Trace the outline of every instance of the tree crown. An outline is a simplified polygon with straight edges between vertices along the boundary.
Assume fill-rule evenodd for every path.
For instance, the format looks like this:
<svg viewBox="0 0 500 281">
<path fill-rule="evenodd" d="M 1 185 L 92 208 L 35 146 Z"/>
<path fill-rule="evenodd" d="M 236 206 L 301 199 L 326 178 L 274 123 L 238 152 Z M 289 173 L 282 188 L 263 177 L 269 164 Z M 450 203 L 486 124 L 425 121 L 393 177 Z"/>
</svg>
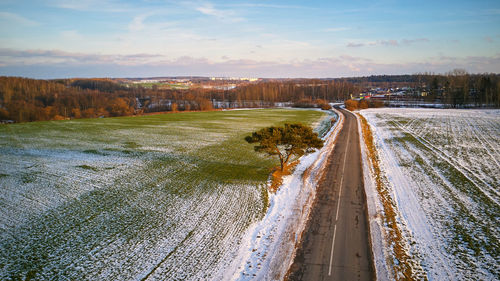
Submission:
<svg viewBox="0 0 500 281">
<path fill-rule="evenodd" d="M 317 133 L 313 132 L 312 127 L 298 123 L 294 124 L 286 124 L 282 127 L 268 127 L 252 133 L 252 135 L 245 138 L 248 143 L 260 143 L 253 148 L 258 152 L 264 152 L 270 155 L 279 155 L 282 170 L 292 155 L 299 157 L 323 146 L 323 141 L 319 138 Z"/>
</svg>

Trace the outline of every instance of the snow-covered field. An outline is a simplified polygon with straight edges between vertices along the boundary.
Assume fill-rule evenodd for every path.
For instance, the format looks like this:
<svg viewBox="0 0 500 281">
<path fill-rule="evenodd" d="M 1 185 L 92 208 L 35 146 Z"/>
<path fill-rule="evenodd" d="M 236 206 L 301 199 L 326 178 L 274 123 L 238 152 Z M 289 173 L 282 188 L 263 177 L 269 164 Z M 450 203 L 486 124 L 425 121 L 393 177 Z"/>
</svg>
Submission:
<svg viewBox="0 0 500 281">
<path fill-rule="evenodd" d="M 398 226 L 403 230 L 407 250 L 430 280 L 500 280 L 500 110 L 472 110 L 384 108 L 363 110 L 361 112 L 371 125 L 378 152 L 383 175 L 386 179 L 398 213 Z"/>
<path fill-rule="evenodd" d="M 217 279 L 228 269 L 244 243 L 250 226 L 263 218 L 266 213 L 265 184 L 271 167 L 277 164 L 275 159 L 256 154 L 251 145 L 243 141 L 244 136 L 260 128 L 285 122 L 301 121 L 321 127 L 330 122 L 320 111 L 294 110 L 241 110 L 237 111 L 171 114 L 134 117 L 95 119 L 17 124 L 0 127 L 0 280 L 33 278 L 47 280 L 196 280 Z"/>
</svg>

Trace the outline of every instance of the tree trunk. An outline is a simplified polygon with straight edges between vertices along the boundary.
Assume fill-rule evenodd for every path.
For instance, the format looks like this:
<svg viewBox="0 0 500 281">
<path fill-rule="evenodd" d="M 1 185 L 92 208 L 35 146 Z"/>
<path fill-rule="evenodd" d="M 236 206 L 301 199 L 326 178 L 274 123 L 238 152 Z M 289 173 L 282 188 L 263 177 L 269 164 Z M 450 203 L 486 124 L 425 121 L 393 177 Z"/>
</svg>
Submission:
<svg viewBox="0 0 500 281">
<path fill-rule="evenodd" d="M 279 157 L 281 169 L 281 171 L 283 171 L 285 163 L 284 158 L 283 160 L 283 156 L 277 147 L 275 147 L 275 149 L 277 153 L 277 154 Z"/>
</svg>

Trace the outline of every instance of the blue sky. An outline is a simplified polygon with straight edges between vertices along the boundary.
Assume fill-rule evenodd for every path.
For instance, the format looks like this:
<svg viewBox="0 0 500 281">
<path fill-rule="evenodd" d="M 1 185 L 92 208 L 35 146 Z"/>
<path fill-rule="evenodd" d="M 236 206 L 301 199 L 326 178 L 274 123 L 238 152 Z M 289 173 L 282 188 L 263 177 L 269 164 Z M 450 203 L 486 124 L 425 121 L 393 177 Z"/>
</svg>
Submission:
<svg viewBox="0 0 500 281">
<path fill-rule="evenodd" d="M 138 77 L 188 75 L 256 77 L 340 77 L 379 74 L 410 74 L 420 72 L 444 73 L 455 68 L 463 68 L 472 73 L 500 72 L 500 1 L 308 1 L 187 1 L 149 0 L 139 1 L 95 0 L 47 0 L 25 1 L 3 0 L 0 4 L 0 74 L 40 78 L 79 77 Z"/>
</svg>

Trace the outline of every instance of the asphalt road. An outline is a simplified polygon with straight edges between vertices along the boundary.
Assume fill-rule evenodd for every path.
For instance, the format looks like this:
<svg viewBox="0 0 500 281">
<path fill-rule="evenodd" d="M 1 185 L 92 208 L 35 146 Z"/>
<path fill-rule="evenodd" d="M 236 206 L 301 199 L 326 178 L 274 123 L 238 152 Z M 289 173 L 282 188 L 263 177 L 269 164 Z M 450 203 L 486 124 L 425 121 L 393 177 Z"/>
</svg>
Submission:
<svg viewBox="0 0 500 281">
<path fill-rule="evenodd" d="M 369 241 L 369 235 L 366 211 L 366 197 L 364 192 L 358 126 L 355 116 L 349 112 L 341 110 L 345 117 L 345 123 L 339 135 L 333 152 L 328 160 L 328 165 L 324 175 L 318 186 L 316 198 L 304 235 L 293 264 L 288 275 L 288 280 L 374 280 L 373 264 Z"/>
</svg>

